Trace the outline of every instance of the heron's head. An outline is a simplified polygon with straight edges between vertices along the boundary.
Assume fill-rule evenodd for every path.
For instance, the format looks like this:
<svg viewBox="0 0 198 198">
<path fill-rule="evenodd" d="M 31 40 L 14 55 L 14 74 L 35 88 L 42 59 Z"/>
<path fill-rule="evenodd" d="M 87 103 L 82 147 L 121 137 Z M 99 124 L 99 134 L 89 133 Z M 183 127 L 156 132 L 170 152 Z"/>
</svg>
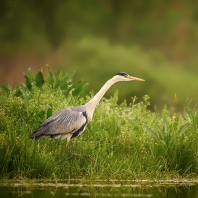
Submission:
<svg viewBox="0 0 198 198">
<path fill-rule="evenodd" d="M 116 74 L 113 78 L 115 78 L 116 81 L 134 81 L 132 80 L 141 81 L 145 81 L 143 79 L 131 76 L 128 74 L 124 72 L 120 72 Z"/>
</svg>

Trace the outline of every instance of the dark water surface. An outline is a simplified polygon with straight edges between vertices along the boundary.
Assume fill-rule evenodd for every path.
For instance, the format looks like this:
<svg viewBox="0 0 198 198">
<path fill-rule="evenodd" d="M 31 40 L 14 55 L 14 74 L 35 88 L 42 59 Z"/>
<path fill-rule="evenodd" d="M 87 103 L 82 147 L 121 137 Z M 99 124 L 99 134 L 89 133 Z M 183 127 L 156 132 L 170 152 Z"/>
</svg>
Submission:
<svg viewBox="0 0 198 198">
<path fill-rule="evenodd" d="M 198 198 L 198 186 L 197 182 L 193 181 L 129 181 L 93 181 L 91 182 L 75 180 L 59 181 L 47 181 L 17 180 L 13 181 L 7 180 L 2 180 L 0 183 L 0 198 L 15 198 L 19 197 L 30 198 L 48 198 L 71 197 L 141 197 L 164 198 L 166 197 L 171 198 Z"/>
</svg>

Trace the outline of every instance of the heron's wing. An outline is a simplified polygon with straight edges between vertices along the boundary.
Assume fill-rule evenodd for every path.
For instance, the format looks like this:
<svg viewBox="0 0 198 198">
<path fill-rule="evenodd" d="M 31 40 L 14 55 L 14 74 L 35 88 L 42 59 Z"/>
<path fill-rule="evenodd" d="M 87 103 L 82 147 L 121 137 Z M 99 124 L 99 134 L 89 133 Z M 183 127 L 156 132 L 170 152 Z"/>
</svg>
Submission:
<svg viewBox="0 0 198 198">
<path fill-rule="evenodd" d="M 53 136 L 53 135 L 73 133 L 73 134 L 80 129 L 85 126 L 87 122 L 87 118 L 86 113 L 84 109 L 76 108 L 67 108 L 59 111 L 55 114 L 47 119 L 40 127 L 31 134 L 31 137 L 35 138 L 43 136 Z"/>
<path fill-rule="evenodd" d="M 85 112 L 73 110 L 74 109 L 63 109 L 55 118 L 52 123 L 52 134 L 70 133 L 74 133 L 85 124 L 86 124 L 87 120 Z"/>
</svg>

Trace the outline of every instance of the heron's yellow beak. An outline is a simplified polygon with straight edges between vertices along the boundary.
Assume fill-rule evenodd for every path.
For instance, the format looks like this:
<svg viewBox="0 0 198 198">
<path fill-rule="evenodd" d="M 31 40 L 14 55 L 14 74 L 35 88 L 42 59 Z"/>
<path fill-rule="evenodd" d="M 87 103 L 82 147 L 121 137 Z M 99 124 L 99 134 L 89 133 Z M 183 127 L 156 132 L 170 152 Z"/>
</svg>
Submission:
<svg viewBox="0 0 198 198">
<path fill-rule="evenodd" d="M 143 79 L 131 76 L 129 76 L 127 77 L 131 80 L 142 81 L 146 81 L 144 80 Z"/>
</svg>

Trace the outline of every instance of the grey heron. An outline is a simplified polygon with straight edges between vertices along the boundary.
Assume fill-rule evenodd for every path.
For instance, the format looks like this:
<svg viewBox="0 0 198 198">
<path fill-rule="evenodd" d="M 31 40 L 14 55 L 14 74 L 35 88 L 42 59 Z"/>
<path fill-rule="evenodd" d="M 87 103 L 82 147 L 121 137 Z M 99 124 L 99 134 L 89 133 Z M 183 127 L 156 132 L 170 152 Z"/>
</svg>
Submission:
<svg viewBox="0 0 198 198">
<path fill-rule="evenodd" d="M 48 136 L 52 138 L 59 139 L 67 139 L 67 146 L 70 140 L 70 139 L 78 136 L 82 134 L 82 133 L 85 129 L 87 124 L 92 120 L 93 114 L 95 110 L 97 105 L 104 95 L 109 88 L 115 83 L 119 81 L 132 81 L 134 80 L 139 81 L 143 81 L 145 80 L 135 77 L 131 76 L 124 72 L 119 72 L 105 83 L 95 96 L 88 102 L 85 104 L 80 106 L 68 108 L 65 108 L 59 111 L 50 117 L 38 128 L 30 135 L 30 138 L 34 139 L 38 139 L 45 136 Z"/>
</svg>

